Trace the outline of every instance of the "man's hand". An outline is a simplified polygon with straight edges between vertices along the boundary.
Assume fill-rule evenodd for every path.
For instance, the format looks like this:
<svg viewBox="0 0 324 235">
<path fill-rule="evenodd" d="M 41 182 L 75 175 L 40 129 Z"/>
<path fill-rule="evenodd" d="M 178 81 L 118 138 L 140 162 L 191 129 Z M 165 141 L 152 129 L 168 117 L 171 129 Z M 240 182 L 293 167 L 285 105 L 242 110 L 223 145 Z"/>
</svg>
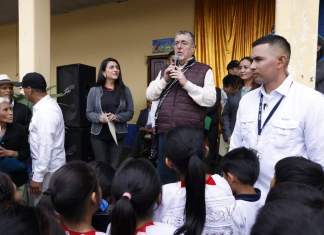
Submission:
<svg viewBox="0 0 324 235">
<path fill-rule="evenodd" d="M 32 180 L 31 179 L 29 187 L 31 192 L 32 193 L 36 194 L 40 194 L 42 191 L 42 183 L 40 182 L 36 182 Z"/>
<path fill-rule="evenodd" d="M 170 76 L 175 79 L 177 79 L 182 87 L 186 84 L 187 80 L 184 74 L 179 68 L 175 67 L 175 69 L 171 71 Z"/>
<path fill-rule="evenodd" d="M 153 128 L 144 127 L 140 127 L 139 130 L 140 131 L 147 133 L 151 133 L 149 134 L 153 133 Z"/>
<path fill-rule="evenodd" d="M 164 73 L 163 77 L 166 82 L 169 82 L 171 78 L 170 73 L 171 75 L 171 73 L 175 68 L 175 66 L 171 64 L 166 68 L 166 71 L 165 69 Z"/>
</svg>

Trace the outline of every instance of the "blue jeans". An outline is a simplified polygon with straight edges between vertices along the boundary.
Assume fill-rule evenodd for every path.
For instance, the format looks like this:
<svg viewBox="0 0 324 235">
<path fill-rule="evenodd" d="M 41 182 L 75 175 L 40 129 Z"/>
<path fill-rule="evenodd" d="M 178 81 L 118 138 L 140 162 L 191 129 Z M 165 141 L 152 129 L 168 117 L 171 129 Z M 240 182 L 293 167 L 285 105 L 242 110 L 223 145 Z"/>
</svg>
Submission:
<svg viewBox="0 0 324 235">
<path fill-rule="evenodd" d="M 162 133 L 157 135 L 158 143 L 158 161 L 157 165 L 158 173 L 159 173 L 162 184 L 164 184 L 173 183 L 178 181 L 177 177 L 174 171 L 167 167 L 165 163 L 165 158 L 166 158 L 165 154 L 165 150 L 166 134 Z"/>
<path fill-rule="evenodd" d="M 0 160 L 0 171 L 1 171 L 9 175 L 12 180 L 18 187 L 26 183 L 28 179 L 28 174 L 26 165 L 22 162 L 17 159 L 9 157 L 1 157 Z"/>
</svg>

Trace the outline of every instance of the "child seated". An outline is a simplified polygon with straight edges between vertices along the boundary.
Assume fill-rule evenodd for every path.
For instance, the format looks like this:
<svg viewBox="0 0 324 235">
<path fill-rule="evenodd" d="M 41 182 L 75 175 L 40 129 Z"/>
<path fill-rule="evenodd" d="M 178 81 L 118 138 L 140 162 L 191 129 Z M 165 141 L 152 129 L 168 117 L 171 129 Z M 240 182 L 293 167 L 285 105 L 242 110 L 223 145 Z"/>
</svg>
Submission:
<svg viewBox="0 0 324 235">
<path fill-rule="evenodd" d="M 324 173 L 323 169 L 321 165 L 303 157 L 287 157 L 282 159 L 276 163 L 274 176 L 271 182 L 272 187 L 278 184 L 285 182 L 293 182 L 305 184 L 320 190 L 323 194 L 324 190 Z"/>
<path fill-rule="evenodd" d="M 173 129 L 167 134 L 166 143 L 166 165 L 175 171 L 180 179 L 179 182 L 164 185 L 162 191 L 162 203 L 155 213 L 156 220 L 169 224 L 178 228 L 175 235 L 183 234 L 232 234 L 233 230 L 231 217 L 235 202 L 233 195 L 229 186 L 225 179 L 216 174 L 210 175 L 206 172 L 206 167 L 203 161 L 204 153 L 204 135 L 202 130 L 190 127 L 178 127 Z"/>
<path fill-rule="evenodd" d="M 88 164 L 95 170 L 95 171 L 97 179 L 101 189 L 102 198 L 100 202 L 98 211 L 97 211 L 93 217 L 92 222 L 93 227 L 97 230 L 102 232 L 106 232 L 108 225 L 111 221 L 112 202 L 111 197 L 111 186 L 115 172 L 114 168 L 111 167 L 108 163 L 100 161 L 93 161 Z"/>
<path fill-rule="evenodd" d="M 176 229 L 169 225 L 160 223 L 152 220 L 153 212 L 158 204 L 161 196 L 161 183 L 156 170 L 151 163 L 144 159 L 130 159 L 125 161 L 115 174 L 111 190 L 114 205 L 112 213 L 111 223 L 108 228 L 107 233 L 109 235 L 173 235 L 175 230 Z"/>
<path fill-rule="evenodd" d="M 72 161 L 63 166 L 53 174 L 50 184 L 49 190 L 47 191 L 50 195 L 54 209 L 59 213 L 61 222 L 67 235 L 89 234 L 104 235 L 104 233 L 95 231 L 91 224 L 92 217 L 98 209 L 101 197 L 100 188 L 94 170 L 84 162 L 78 161 Z"/>
<path fill-rule="evenodd" d="M 259 162 L 257 157 L 253 151 L 242 147 L 233 150 L 229 152 L 224 156 L 222 166 L 222 170 L 225 178 L 229 184 L 233 192 L 234 196 L 236 200 L 236 204 L 233 216 L 234 227 L 235 231 L 234 234 L 248 235 L 255 221 L 257 213 L 259 209 L 263 204 L 261 199 L 261 191 L 258 189 L 253 187 L 258 177 L 260 169 Z"/>
</svg>

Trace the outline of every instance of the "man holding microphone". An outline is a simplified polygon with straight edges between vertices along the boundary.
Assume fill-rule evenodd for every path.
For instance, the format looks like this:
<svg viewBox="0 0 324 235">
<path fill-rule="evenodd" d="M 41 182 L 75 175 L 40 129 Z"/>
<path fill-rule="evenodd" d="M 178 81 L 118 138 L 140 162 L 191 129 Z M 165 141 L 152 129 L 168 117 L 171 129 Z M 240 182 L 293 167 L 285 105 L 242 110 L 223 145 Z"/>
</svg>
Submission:
<svg viewBox="0 0 324 235">
<path fill-rule="evenodd" d="M 216 101 L 215 85 L 212 70 L 208 65 L 197 62 L 194 56 L 195 49 L 194 36 L 190 31 L 178 31 L 175 37 L 175 44 L 174 48 L 176 61 L 168 66 L 165 70 L 160 72 L 155 80 L 151 82 L 146 92 L 147 99 L 152 101 L 160 99 L 156 114 L 156 130 L 158 137 L 158 170 L 163 184 L 175 182 L 176 178 L 174 173 L 165 166 L 165 140 L 167 132 L 173 128 L 180 126 L 192 126 L 203 129 L 206 112 L 206 108 L 213 106 Z"/>
</svg>

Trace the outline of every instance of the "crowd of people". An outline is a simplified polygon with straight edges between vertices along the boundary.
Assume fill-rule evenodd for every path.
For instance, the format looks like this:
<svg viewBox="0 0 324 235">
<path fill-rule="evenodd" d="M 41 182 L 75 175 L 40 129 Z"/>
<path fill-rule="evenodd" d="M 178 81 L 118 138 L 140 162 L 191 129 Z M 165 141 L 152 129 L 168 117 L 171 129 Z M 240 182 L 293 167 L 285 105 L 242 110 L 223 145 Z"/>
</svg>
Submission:
<svg viewBox="0 0 324 235">
<path fill-rule="evenodd" d="M 86 115 L 91 125 L 90 139 L 95 158 L 92 162 L 75 161 L 66 162 L 64 146 L 64 120 L 59 104 L 46 93 L 47 85 L 44 77 L 38 73 L 27 73 L 18 85 L 5 75 L 0 76 L 0 234 L 67 235 L 135 235 L 218 235 L 222 234 L 247 235 L 263 235 L 324 234 L 324 170 L 324 127 L 322 123 L 324 98 L 322 94 L 297 82 L 288 71 L 291 50 L 289 42 L 282 36 L 271 34 L 258 39 L 253 43 L 251 55 L 228 63 L 228 73 L 223 80 L 223 89 L 216 88 L 211 66 L 196 61 L 194 35 L 188 31 L 178 31 L 175 36 L 174 51 L 169 54 L 168 64 L 147 87 L 148 108 L 142 111 L 137 122 L 139 130 L 134 150 L 126 160 L 121 159 L 123 143 L 127 133 L 127 122 L 133 118 L 134 106 L 131 91 L 123 82 L 120 63 L 114 58 L 104 59 L 100 65 L 96 85 L 90 89 L 87 99 Z M 14 86 L 22 87 L 26 100 L 33 104 L 32 109 L 15 101 L 13 91 Z M 223 157 L 218 154 L 218 136 L 220 132 L 230 149 Z M 146 138 L 150 140 L 148 151 L 145 155 L 140 149 Z"/>
</svg>

